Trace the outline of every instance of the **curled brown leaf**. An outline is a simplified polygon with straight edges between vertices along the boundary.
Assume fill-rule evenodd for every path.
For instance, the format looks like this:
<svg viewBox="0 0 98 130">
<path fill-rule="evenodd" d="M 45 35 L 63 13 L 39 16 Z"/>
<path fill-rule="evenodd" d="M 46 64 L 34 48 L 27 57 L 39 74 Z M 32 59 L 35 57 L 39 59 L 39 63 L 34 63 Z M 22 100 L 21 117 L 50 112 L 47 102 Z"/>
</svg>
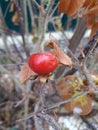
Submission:
<svg viewBox="0 0 98 130">
<path fill-rule="evenodd" d="M 87 7 L 89 9 L 93 7 L 96 3 L 96 0 L 85 0 L 85 3 L 84 1 L 83 7 Z"/>
<path fill-rule="evenodd" d="M 21 83 L 23 83 L 27 81 L 31 76 L 36 76 L 37 74 L 31 70 L 28 64 L 26 64 L 22 66 L 20 73 L 20 79 Z"/>
<path fill-rule="evenodd" d="M 76 13 L 78 9 L 80 9 L 86 0 L 60 0 L 59 9 L 59 11 L 67 14 L 71 16 L 72 16 Z"/>
<path fill-rule="evenodd" d="M 98 29 L 98 22 L 95 22 L 92 27 L 91 29 L 90 38 L 91 39 Z"/>
<path fill-rule="evenodd" d="M 16 11 L 12 18 L 12 22 L 16 25 L 20 24 L 19 23 L 19 15 L 18 11 Z"/>
<path fill-rule="evenodd" d="M 54 49 L 54 52 L 57 57 L 59 61 L 59 63 L 69 66 L 72 66 L 72 62 L 71 58 L 60 49 L 58 45 L 58 41 L 52 36 L 50 37 L 50 41 L 47 45 L 47 47 L 51 47 L 50 48 Z"/>
</svg>

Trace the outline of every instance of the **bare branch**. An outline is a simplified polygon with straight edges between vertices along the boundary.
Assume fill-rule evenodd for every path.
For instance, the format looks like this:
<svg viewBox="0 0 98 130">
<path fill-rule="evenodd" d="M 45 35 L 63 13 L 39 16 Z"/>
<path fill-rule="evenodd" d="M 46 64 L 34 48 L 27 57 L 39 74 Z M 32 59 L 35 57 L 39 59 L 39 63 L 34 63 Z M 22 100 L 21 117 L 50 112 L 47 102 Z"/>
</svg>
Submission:
<svg viewBox="0 0 98 130">
<path fill-rule="evenodd" d="M 38 118 L 36 114 L 34 114 L 34 118 L 35 126 L 36 130 L 44 130 L 42 122 L 44 121 L 42 120 L 39 118 Z M 39 102 L 35 104 L 34 112 L 37 113 L 37 112 L 39 108 L 40 102 Z"/>
<path fill-rule="evenodd" d="M 59 126 L 56 121 L 55 121 L 53 117 L 49 116 L 48 114 L 42 113 L 38 113 L 37 115 L 42 119 L 43 119 L 55 130 L 61 130 Z"/>
<path fill-rule="evenodd" d="M 32 2 L 36 5 L 39 10 L 40 8 L 40 6 L 36 0 L 32 0 Z"/>
</svg>

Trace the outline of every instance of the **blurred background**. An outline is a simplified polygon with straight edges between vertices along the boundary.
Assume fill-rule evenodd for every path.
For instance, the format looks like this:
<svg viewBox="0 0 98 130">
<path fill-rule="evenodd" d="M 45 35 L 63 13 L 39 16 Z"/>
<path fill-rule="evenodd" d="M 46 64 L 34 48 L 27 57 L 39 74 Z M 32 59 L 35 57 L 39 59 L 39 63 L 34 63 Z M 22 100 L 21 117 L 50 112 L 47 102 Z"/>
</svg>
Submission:
<svg viewBox="0 0 98 130">
<path fill-rule="evenodd" d="M 77 58 L 80 54 L 81 50 L 83 50 L 88 43 L 91 30 L 86 27 L 86 22 L 84 17 L 78 17 L 76 16 L 72 17 L 66 14 L 59 12 L 58 7 L 60 0 L 0 0 L 0 130 L 36 130 L 34 123 L 34 119 L 32 117 L 28 118 L 34 110 L 34 106 L 39 97 L 38 86 L 40 86 L 40 82 L 37 81 L 32 78 L 23 84 L 20 81 L 20 72 L 22 65 L 26 64 L 31 53 L 49 50 L 45 46 L 50 39 L 50 33 L 58 40 L 59 46 L 64 52 L 68 52 L 66 48 L 67 46 Z M 59 123 L 61 127 L 61 130 L 98 130 L 98 95 L 96 95 L 94 108 L 91 113 L 86 116 L 73 115 L 65 110 L 61 110 L 57 109 L 50 113 Z M 61 76 L 67 74 L 65 73 L 69 70 L 66 66 L 66 71 L 65 71 L 65 66 L 60 66 L 53 74 L 54 81 L 49 81 L 48 84 L 49 89 L 47 94 L 46 99 L 47 105 L 55 103 L 61 101 L 56 90 L 56 86 L 55 81 L 59 81 Z M 87 64 L 89 70 L 91 70 L 94 74 L 98 74 L 98 49 L 96 49 L 96 53 L 90 57 Z M 47 122 L 45 128 L 41 130 L 53 129 L 51 127 L 47 127 Z"/>
</svg>

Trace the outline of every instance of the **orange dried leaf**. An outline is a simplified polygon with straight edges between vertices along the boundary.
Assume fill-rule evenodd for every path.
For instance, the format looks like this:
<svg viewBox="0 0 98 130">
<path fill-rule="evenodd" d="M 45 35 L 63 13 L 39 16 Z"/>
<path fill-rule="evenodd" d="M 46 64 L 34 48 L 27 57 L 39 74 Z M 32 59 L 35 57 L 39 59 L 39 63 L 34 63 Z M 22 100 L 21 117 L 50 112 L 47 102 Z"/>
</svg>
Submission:
<svg viewBox="0 0 98 130">
<path fill-rule="evenodd" d="M 74 87 L 66 82 L 64 77 L 56 86 L 56 89 L 58 93 L 59 93 L 63 100 L 64 98 L 64 101 L 67 97 L 71 97 L 73 95 L 74 91 Z"/>
<path fill-rule="evenodd" d="M 65 65 L 72 66 L 72 61 L 70 57 L 61 50 L 60 49 L 57 45 L 58 44 L 54 43 L 54 49 L 55 53 L 58 58 L 60 63 Z"/>
<path fill-rule="evenodd" d="M 12 22 L 16 25 L 20 24 L 19 23 L 19 15 L 17 11 L 16 11 L 13 17 L 12 18 Z"/>
<path fill-rule="evenodd" d="M 70 75 L 68 76 L 67 76 L 60 81 L 57 85 L 56 88 L 58 92 L 62 98 L 63 99 L 65 100 L 66 98 L 66 96 L 72 97 L 72 95 L 73 95 L 75 91 L 79 91 L 83 86 L 84 85 L 82 81 L 79 77 L 71 75 Z"/>
<path fill-rule="evenodd" d="M 86 0 L 60 0 L 59 9 L 59 11 L 67 14 L 71 16 L 75 14 L 77 11 L 77 10 L 81 8 L 85 1 Z"/>
<path fill-rule="evenodd" d="M 95 22 L 95 19 L 97 17 L 93 14 L 89 14 L 87 15 L 86 16 L 86 22 L 87 28 L 91 28 Z"/>
<path fill-rule="evenodd" d="M 84 12 L 84 15 L 92 14 L 96 15 L 94 14 L 98 15 L 98 4 L 92 7 L 92 8 L 87 10 L 87 11 Z"/>
<path fill-rule="evenodd" d="M 36 76 L 37 74 L 31 70 L 28 64 L 26 64 L 22 66 L 20 73 L 20 79 L 21 83 L 23 83 L 27 81 L 31 76 Z"/>
<path fill-rule="evenodd" d="M 88 9 L 93 7 L 96 3 L 96 0 L 85 0 L 84 5 L 83 3 L 83 7 L 87 7 Z"/>
<path fill-rule="evenodd" d="M 50 37 L 50 41 L 47 46 L 53 48 L 54 50 L 54 52 L 58 59 L 60 63 L 68 66 L 72 66 L 72 62 L 71 58 L 60 49 L 58 45 L 58 41 L 52 36 Z"/>
<path fill-rule="evenodd" d="M 98 29 L 98 22 L 97 22 L 95 23 L 94 23 L 91 29 L 90 39 L 91 39 Z"/>
</svg>

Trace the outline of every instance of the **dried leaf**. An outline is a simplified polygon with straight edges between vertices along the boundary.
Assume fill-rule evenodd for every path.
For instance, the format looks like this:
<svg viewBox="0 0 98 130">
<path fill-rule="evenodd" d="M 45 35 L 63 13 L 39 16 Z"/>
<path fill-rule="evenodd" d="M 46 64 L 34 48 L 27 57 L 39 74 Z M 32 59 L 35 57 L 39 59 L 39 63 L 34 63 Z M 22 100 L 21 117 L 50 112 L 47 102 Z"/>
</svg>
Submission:
<svg viewBox="0 0 98 130">
<path fill-rule="evenodd" d="M 58 41 L 52 36 L 50 37 L 50 41 L 47 45 L 47 47 L 53 48 L 54 50 L 54 52 L 58 59 L 60 63 L 68 66 L 72 66 L 72 62 L 71 58 L 60 49 L 58 45 Z"/>
<path fill-rule="evenodd" d="M 15 5 L 13 1 L 10 7 L 10 10 L 8 11 L 13 12 L 14 11 L 14 7 Z"/>
<path fill-rule="evenodd" d="M 16 11 L 13 17 L 12 18 L 12 22 L 16 25 L 20 24 L 19 23 L 19 15 L 17 11 Z"/>
<path fill-rule="evenodd" d="M 59 48 L 55 42 L 54 44 L 54 49 L 55 53 L 58 58 L 60 63 L 65 65 L 72 66 L 72 61 L 70 57 L 61 50 Z"/>
<path fill-rule="evenodd" d="M 94 14 L 98 15 L 98 4 L 96 5 L 95 5 L 91 8 L 85 11 L 84 14 L 85 15 L 92 14 L 96 15 Z"/>
<path fill-rule="evenodd" d="M 69 103 L 65 103 L 64 106 L 65 110 L 66 110 L 71 113 L 72 113 L 71 102 L 67 102 Z M 70 98 L 65 98 L 68 99 Z"/>
<path fill-rule="evenodd" d="M 37 74 L 31 70 L 28 64 L 26 64 L 22 66 L 20 73 L 20 79 L 21 83 L 23 83 L 27 81 L 31 76 L 36 76 Z"/>
<path fill-rule="evenodd" d="M 65 80 L 65 78 L 64 78 L 56 85 L 56 89 L 58 93 L 59 93 L 62 98 L 62 99 L 66 100 L 65 99 L 69 98 L 73 95 L 74 91 L 74 87 L 72 85 L 68 84 L 67 83 Z"/>
<path fill-rule="evenodd" d="M 96 0 L 85 0 L 85 3 L 84 1 L 83 7 L 87 7 L 89 9 L 93 7 L 96 3 Z"/>
<path fill-rule="evenodd" d="M 71 106 L 72 110 L 76 110 L 75 109 L 75 108 L 79 108 L 81 110 L 79 114 L 78 112 L 77 114 L 82 115 L 88 115 L 92 110 L 92 101 L 90 97 L 86 95 L 84 96 L 82 96 L 76 99 L 71 102 Z M 79 93 L 75 93 L 73 96 L 73 97 L 77 95 L 79 95 Z M 76 111 L 74 111 L 74 112 L 75 112 Z"/>
<path fill-rule="evenodd" d="M 87 15 L 86 16 L 86 24 L 87 28 L 91 28 L 95 22 L 95 20 L 96 16 L 93 14 L 89 14 Z"/>
<path fill-rule="evenodd" d="M 71 102 L 64 104 L 65 109 L 69 112 L 73 112 L 75 114 L 84 115 L 88 115 L 92 110 L 92 100 L 89 96 L 85 95 L 86 96 L 82 96 L 71 101 Z M 76 96 L 80 94 L 80 92 L 78 92 L 74 94 L 73 95 L 72 97 Z"/>
<path fill-rule="evenodd" d="M 67 14 L 71 16 L 75 14 L 79 8 L 81 8 L 86 0 L 60 0 L 59 9 L 59 11 Z"/>
<path fill-rule="evenodd" d="M 93 24 L 95 24 L 96 21 L 97 23 L 98 12 L 97 14 L 98 10 L 98 1 L 94 0 L 93 1 L 91 0 L 86 0 L 86 1 L 83 6 L 86 7 L 85 11 L 83 15 L 87 16 L 86 17 L 86 24 L 88 28 L 92 28 Z"/>
<path fill-rule="evenodd" d="M 98 22 L 97 22 L 95 23 L 94 23 L 91 29 L 90 39 L 91 39 L 98 29 Z"/>
<path fill-rule="evenodd" d="M 71 98 L 74 93 L 74 92 L 79 91 L 81 91 L 81 87 L 84 85 L 81 79 L 78 77 L 72 75 L 68 75 L 70 76 L 67 76 L 60 81 L 57 85 L 56 88 L 62 99 L 64 99 L 64 100 L 68 98 L 68 97 Z"/>
</svg>

